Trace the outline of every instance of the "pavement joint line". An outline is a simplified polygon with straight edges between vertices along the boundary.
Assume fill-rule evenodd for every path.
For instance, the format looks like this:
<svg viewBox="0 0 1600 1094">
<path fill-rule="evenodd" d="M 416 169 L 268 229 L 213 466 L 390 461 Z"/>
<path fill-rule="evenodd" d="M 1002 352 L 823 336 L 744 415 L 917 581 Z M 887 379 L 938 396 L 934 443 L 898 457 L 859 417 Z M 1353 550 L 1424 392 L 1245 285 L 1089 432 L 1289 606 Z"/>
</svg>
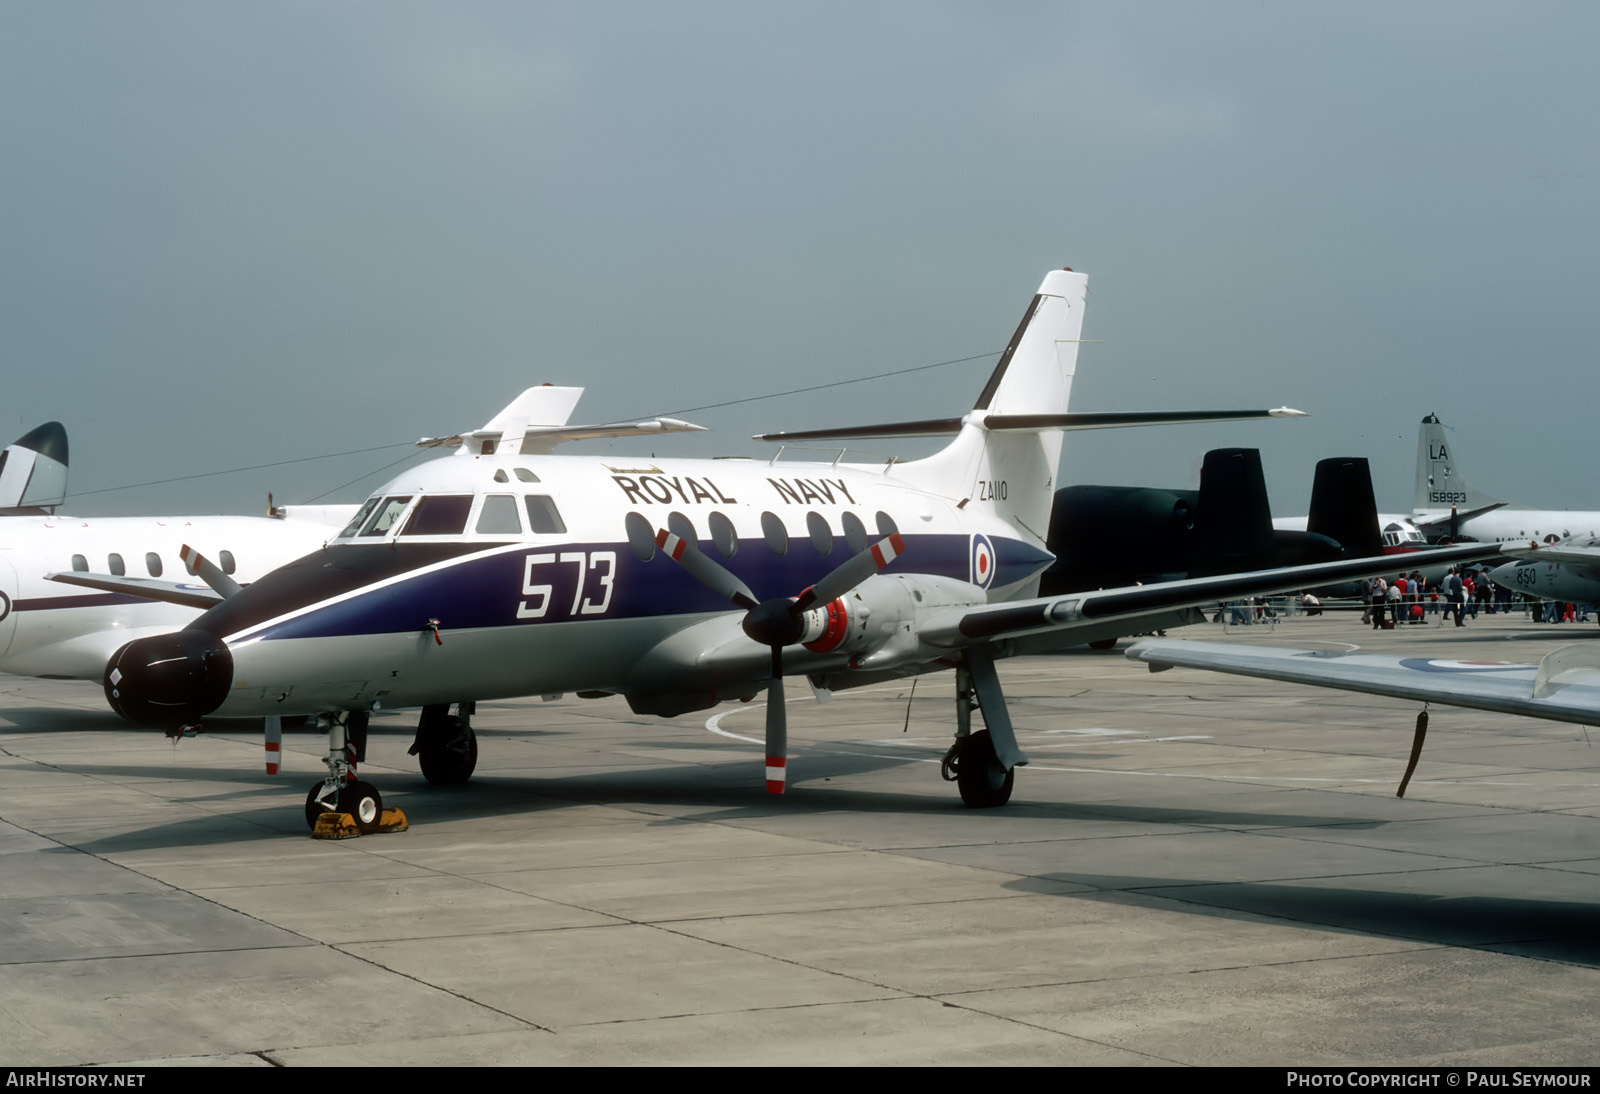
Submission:
<svg viewBox="0 0 1600 1094">
<path fill-rule="evenodd" d="M 1456 854 L 1439 854 L 1432 852 L 1392 847 L 1385 844 L 1355 840 L 1317 839 L 1314 835 L 1319 829 L 1302 827 L 1298 829 L 1273 830 L 1259 833 L 1272 838 L 1299 839 L 1320 845 L 1341 846 L 1356 845 L 1367 849 L 1407 854 L 1425 855 L 1431 858 L 1456 859 L 1468 865 L 1461 866 L 1427 867 L 1420 866 L 1413 868 L 1416 872 L 1427 872 L 1488 866 L 1515 867 L 1531 866 L 1536 864 L 1518 861 L 1507 861 L 1497 858 L 1471 858 Z M 1553 861 L 1586 861 L 1595 857 L 1591 855 Z M 1342 825 L 1322 826 L 1329 829 L 1347 827 Z"/>
<path fill-rule="evenodd" d="M 125 953 L 31 959 L 15 961 L 0 961 L 0 968 L 17 968 L 29 966 L 48 966 L 81 964 L 91 962 L 110 962 L 143 960 L 159 958 L 217 954 L 244 953 L 263 953 L 275 951 L 301 951 L 326 945 L 312 940 L 307 940 L 298 946 L 279 943 L 257 946 L 239 946 L 168 950 L 136 953 Z M 297 933 L 279 928 L 292 935 Z"/>
<path fill-rule="evenodd" d="M 922 999 L 942 1005 L 958 1006 L 947 1003 L 935 994 L 900 988 L 846 972 L 820 968 L 797 960 L 768 953 L 723 941 L 707 940 L 679 931 L 673 931 L 665 927 L 657 927 L 668 933 L 703 942 L 710 941 L 715 945 L 741 952 L 750 954 L 829 976 L 839 977 L 887 992 L 895 993 L 900 998 Z M 1004 1022 L 1071 1039 L 1088 1040 L 1009 1016 L 991 1014 L 987 1016 Z"/>
<path fill-rule="evenodd" d="M 1129 1053 L 1175 1066 L 1191 1067 L 1195 1065 L 1177 1059 L 1114 1043 L 1054 1029 L 1013 1016 L 1001 1014 L 962 1003 L 952 1002 L 943 997 L 930 997 L 942 1005 L 996 1019 L 1027 1028 L 1053 1034 L 1071 1040 Z"/>
<path fill-rule="evenodd" d="M 857 1000 L 846 1000 L 834 1002 L 818 1001 L 785 1004 L 757 1005 L 728 1009 L 719 1009 L 691 1011 L 669 1014 L 616 1018 L 598 1021 L 580 1022 L 561 1028 L 567 1030 L 626 1025 L 658 1021 L 666 1021 L 731 1014 L 752 1014 L 813 1009 L 828 1007 L 845 1007 L 864 1006 L 922 998 L 916 995 L 887 989 L 892 993 L 880 997 Z M 555 1035 L 559 1036 L 562 1030 L 554 1030 Z"/>
<path fill-rule="evenodd" d="M 206 896 L 202 892 L 182 889 L 133 867 L 114 862 L 101 855 L 76 847 L 70 847 L 75 851 L 145 878 L 174 892 L 195 898 L 225 912 L 240 916 L 303 940 L 304 946 L 229 947 L 174 951 L 169 954 L 110 955 L 98 958 L 70 958 L 48 961 L 0 962 L 0 965 L 55 964 L 94 960 L 110 960 L 208 953 L 252 952 L 276 949 L 302 949 L 314 947 L 340 953 L 349 958 L 412 982 L 426 988 L 443 992 L 474 1006 L 481 1007 L 537 1029 L 546 1029 L 537 1024 L 446 988 L 385 966 L 380 963 L 312 938 L 301 932 L 239 909 L 232 908 Z M 32 834 L 51 841 L 59 846 L 71 846 L 29 830 Z"/>
<path fill-rule="evenodd" d="M 1455 947 L 1444 944 L 1422 944 L 1403 949 L 1377 949 L 1365 952 L 1298 958 L 1276 961 L 1269 960 L 1244 964 L 1211 966 L 1187 970 L 1183 975 L 1187 976 L 1261 969 L 1286 968 L 1303 965 L 1309 966 L 1353 960 L 1396 957 L 1408 954 L 1422 954 L 1447 951 Z M 1153 975 L 1148 972 L 1135 972 L 1122 975 L 1051 981 L 1021 987 L 960 989 L 948 992 L 939 998 L 989 994 L 1001 991 L 1036 990 L 1048 988 L 1069 988 L 1095 984 L 1118 983 L 1149 978 Z"/>
<path fill-rule="evenodd" d="M 437 991 L 477 1008 L 501 1015 L 532 1029 L 548 1032 L 553 1032 L 550 1028 L 486 1002 L 472 997 L 447 987 L 385 965 L 377 960 L 352 953 L 338 945 L 318 943 L 333 951 L 430 990 Z M 353 945 L 357 943 L 346 943 L 342 945 Z"/>
</svg>

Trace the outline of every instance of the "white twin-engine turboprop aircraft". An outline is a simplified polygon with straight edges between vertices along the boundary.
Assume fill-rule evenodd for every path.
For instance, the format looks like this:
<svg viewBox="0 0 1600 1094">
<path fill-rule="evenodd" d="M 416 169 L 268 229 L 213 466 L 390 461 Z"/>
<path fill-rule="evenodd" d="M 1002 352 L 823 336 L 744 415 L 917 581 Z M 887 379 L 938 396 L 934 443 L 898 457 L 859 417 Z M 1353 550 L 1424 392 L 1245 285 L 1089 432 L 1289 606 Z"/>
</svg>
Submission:
<svg viewBox="0 0 1600 1094">
<path fill-rule="evenodd" d="M 298 507 L 275 510 L 275 517 L 205 516 L 82 518 L 55 513 L 65 498 L 68 473 L 67 433 L 60 423 L 50 421 L 0 451 L 0 673 L 59 678 L 102 679 L 109 656 L 133 638 L 166 633 L 183 626 L 216 598 L 207 586 L 175 584 L 172 579 L 185 573 L 184 544 L 196 545 L 220 561 L 222 571 L 246 582 L 321 546 L 348 518 L 354 506 Z M 163 590 L 167 603 L 126 590 L 143 582 Z M 55 570 L 58 581 L 80 586 L 71 590 L 46 578 Z"/>
<path fill-rule="evenodd" d="M 782 791 L 786 769 L 784 675 L 805 674 L 817 689 L 838 689 L 934 671 L 954 673 L 956 737 L 944 766 L 969 806 L 995 806 L 1009 800 L 1015 767 L 1023 763 L 994 667 L 997 657 L 1088 641 L 1186 606 L 1363 576 L 1393 565 L 1380 558 L 1040 598 L 1036 582 L 1053 558 L 1045 543 L 1063 429 L 1297 415 L 1289 410 L 1142 414 L 1067 413 L 1085 302 L 1085 275 L 1063 269 L 1047 275 L 973 409 L 961 418 L 788 435 L 771 439 L 954 434 L 946 448 L 917 462 L 877 464 L 631 459 L 543 455 L 559 439 L 683 428 L 683 424 L 531 430 L 512 407 L 481 431 L 432 443 L 457 444 L 457 453 L 405 471 L 371 497 L 330 545 L 238 591 L 202 559 L 198 568 L 222 601 L 178 633 L 130 642 L 107 665 L 105 688 L 113 707 L 135 720 L 176 730 L 210 716 L 267 717 L 269 770 L 275 770 L 277 716 L 324 715 L 329 728 L 328 774 L 306 797 L 308 823 L 330 808 L 351 814 L 364 831 L 379 822 L 380 794 L 355 776 L 371 708 L 421 706 L 413 752 L 432 783 L 463 782 L 474 770 L 478 745 L 469 723 L 475 701 L 536 694 L 623 695 L 635 711 L 671 716 L 767 691 L 767 788 Z M 971 731 L 971 710 L 980 709 L 986 729 Z"/>
</svg>

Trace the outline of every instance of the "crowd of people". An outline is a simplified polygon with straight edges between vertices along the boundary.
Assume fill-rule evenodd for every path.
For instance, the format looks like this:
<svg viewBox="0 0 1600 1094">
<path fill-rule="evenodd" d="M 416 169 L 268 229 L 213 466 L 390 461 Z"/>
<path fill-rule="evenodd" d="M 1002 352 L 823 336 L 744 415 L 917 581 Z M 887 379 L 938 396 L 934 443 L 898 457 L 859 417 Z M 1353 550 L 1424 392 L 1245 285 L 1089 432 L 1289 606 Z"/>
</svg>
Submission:
<svg viewBox="0 0 1600 1094">
<path fill-rule="evenodd" d="M 1400 624 L 1420 624 L 1435 619 L 1462 627 L 1470 617 L 1527 610 L 1533 622 L 1588 622 L 1594 605 L 1543 601 L 1492 582 L 1488 565 L 1463 567 L 1453 567 L 1436 582 L 1430 582 L 1417 570 L 1391 578 L 1372 577 L 1361 585 L 1362 623 L 1377 629 Z M 1267 597 L 1252 597 L 1223 604 L 1214 619 L 1236 625 L 1277 622 L 1277 613 Z M 1299 611 L 1308 616 L 1321 616 L 1325 608 L 1320 598 L 1308 591 L 1299 597 Z"/>
<path fill-rule="evenodd" d="M 1363 589 L 1363 623 L 1371 623 L 1374 629 L 1401 624 L 1419 624 L 1439 613 L 1459 627 L 1464 626 L 1467 618 L 1476 618 L 1480 611 L 1487 615 L 1511 611 L 1514 593 L 1507 587 L 1494 585 L 1487 566 L 1453 567 L 1436 583 L 1428 583 L 1418 570 L 1400 574 L 1391 581 L 1380 576 L 1368 579 Z M 1523 598 L 1531 602 L 1534 622 L 1588 621 L 1588 605 L 1559 604 Z"/>
</svg>

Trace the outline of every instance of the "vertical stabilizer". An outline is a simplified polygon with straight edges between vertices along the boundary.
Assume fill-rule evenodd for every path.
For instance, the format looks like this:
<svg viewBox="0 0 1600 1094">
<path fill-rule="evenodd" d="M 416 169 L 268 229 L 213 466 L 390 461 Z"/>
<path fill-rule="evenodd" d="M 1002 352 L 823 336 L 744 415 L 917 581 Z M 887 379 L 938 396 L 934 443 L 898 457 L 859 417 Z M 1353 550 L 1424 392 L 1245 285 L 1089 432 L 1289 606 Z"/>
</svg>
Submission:
<svg viewBox="0 0 1600 1094">
<path fill-rule="evenodd" d="M 1316 465 L 1306 531 L 1326 536 L 1338 542 L 1344 550 L 1343 558 L 1372 557 L 1383 553 L 1383 544 L 1368 461 L 1364 458 L 1336 458 L 1321 459 Z"/>
<path fill-rule="evenodd" d="M 1259 450 L 1231 448 L 1207 451 L 1202 467 L 1195 525 L 1196 548 L 1189 576 L 1200 576 L 1265 569 L 1278 565 L 1277 548 Z"/>
<path fill-rule="evenodd" d="M 63 503 L 67 485 L 68 448 L 66 431 L 60 422 L 49 422 L 34 429 L 0 452 L 0 509 L 33 508 L 53 508 Z"/>
<path fill-rule="evenodd" d="M 1043 544 L 1050 516 L 1062 437 L 1060 429 L 990 434 L 982 425 L 988 414 L 1045 414 L 1066 412 L 1075 369 L 1085 307 L 1087 276 L 1068 269 L 1048 273 L 954 441 L 938 454 L 902 468 L 905 480 L 976 508 L 989 507 L 997 517 L 1020 527 Z"/>
<path fill-rule="evenodd" d="M 1435 414 L 1428 414 L 1420 424 L 1413 506 L 1413 513 L 1436 512 L 1454 507 L 1463 512 L 1501 504 L 1502 500 L 1476 489 L 1465 480 L 1453 455 L 1451 442 L 1447 441 L 1442 424 Z"/>
</svg>

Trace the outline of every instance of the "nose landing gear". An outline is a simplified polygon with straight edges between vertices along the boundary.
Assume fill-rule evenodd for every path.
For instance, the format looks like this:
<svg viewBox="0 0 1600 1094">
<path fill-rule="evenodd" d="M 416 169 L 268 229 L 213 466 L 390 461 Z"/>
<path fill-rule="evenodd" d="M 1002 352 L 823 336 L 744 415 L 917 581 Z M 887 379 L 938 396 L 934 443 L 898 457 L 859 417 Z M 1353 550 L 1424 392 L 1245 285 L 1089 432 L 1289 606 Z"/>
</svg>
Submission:
<svg viewBox="0 0 1600 1094">
<path fill-rule="evenodd" d="M 357 763 L 364 760 L 368 712 L 358 711 L 325 715 L 329 736 L 329 749 L 324 759 L 329 775 L 309 789 L 305 805 L 305 817 L 315 837 L 336 839 L 382 831 L 399 831 L 408 827 L 404 814 L 398 809 L 384 810 L 381 796 L 374 786 L 356 778 Z"/>
</svg>

